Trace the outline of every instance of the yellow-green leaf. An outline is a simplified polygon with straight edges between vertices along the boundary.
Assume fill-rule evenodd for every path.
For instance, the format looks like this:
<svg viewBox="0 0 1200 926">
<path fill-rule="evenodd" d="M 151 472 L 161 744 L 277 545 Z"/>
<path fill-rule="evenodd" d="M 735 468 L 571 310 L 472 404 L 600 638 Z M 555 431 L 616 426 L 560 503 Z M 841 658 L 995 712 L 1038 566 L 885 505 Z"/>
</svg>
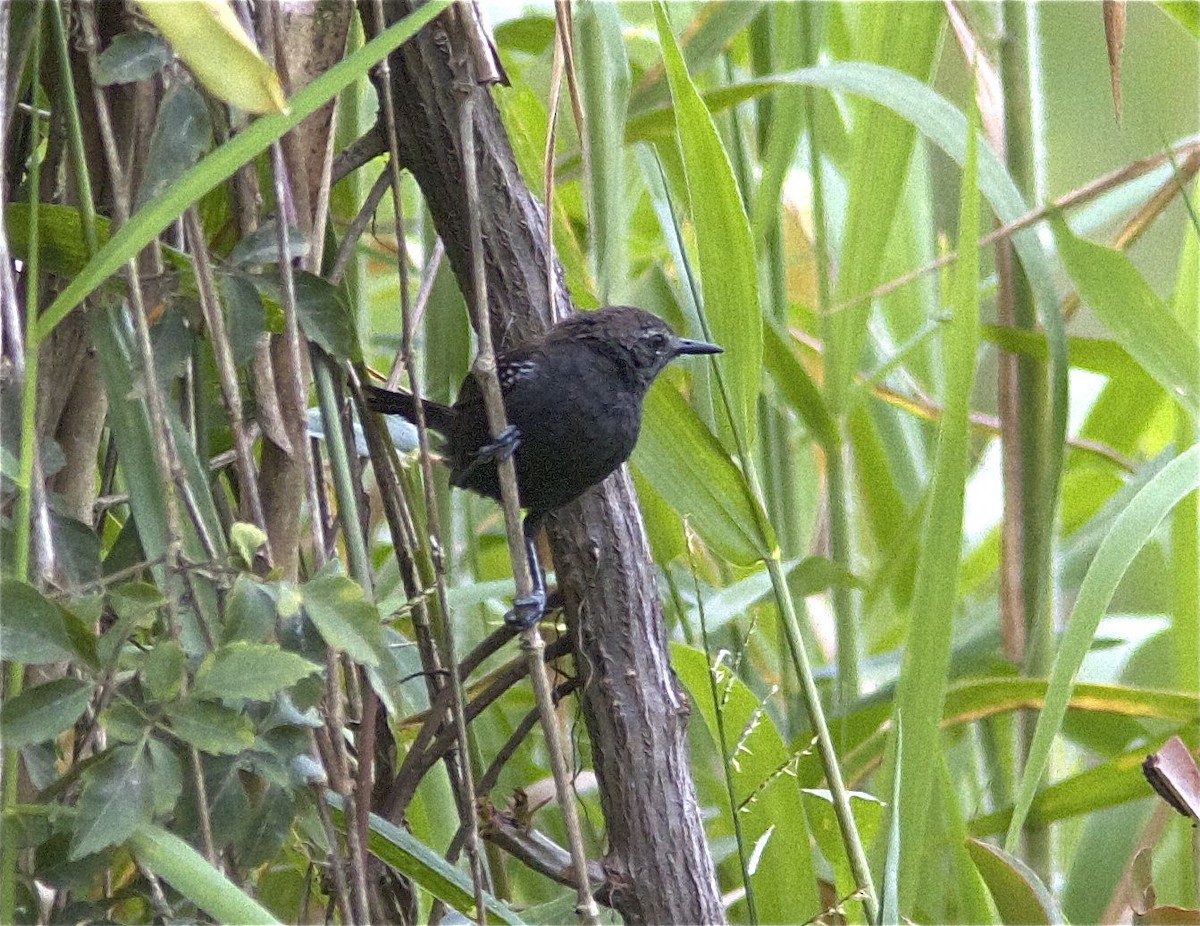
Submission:
<svg viewBox="0 0 1200 926">
<path fill-rule="evenodd" d="M 200 83 L 215 96 L 249 113 L 287 112 L 287 104 L 278 75 L 262 57 L 225 0 L 191 0 L 183 3 L 158 0 L 139 0 L 138 6 L 169 42 Z"/>
</svg>

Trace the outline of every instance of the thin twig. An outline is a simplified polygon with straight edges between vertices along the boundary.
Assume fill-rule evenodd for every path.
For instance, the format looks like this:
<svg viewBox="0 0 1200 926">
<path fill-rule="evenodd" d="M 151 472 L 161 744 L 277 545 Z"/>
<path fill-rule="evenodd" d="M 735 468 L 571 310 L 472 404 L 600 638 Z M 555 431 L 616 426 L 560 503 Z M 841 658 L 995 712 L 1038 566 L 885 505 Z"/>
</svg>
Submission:
<svg viewBox="0 0 1200 926">
<path fill-rule="evenodd" d="M 229 418 L 234 440 L 234 454 L 244 512 L 265 534 L 266 524 L 253 456 L 252 442 L 243 419 L 242 397 L 238 383 L 236 367 L 207 252 L 207 244 L 196 206 L 187 209 L 184 220 L 187 235 L 190 240 L 201 308 L 210 333 L 222 396 Z M 264 554 L 268 563 L 272 562 L 269 541 L 264 542 Z"/>
<path fill-rule="evenodd" d="M 470 62 L 460 51 L 458 55 L 458 84 L 461 101 L 459 132 L 463 163 L 473 281 L 472 309 L 480 347 L 473 368 L 483 394 L 491 436 L 495 439 L 509 426 L 497 373 L 489 319 L 487 282 L 479 208 L 474 123 L 475 86 L 470 77 Z M 598 922 L 599 910 L 592 896 L 587 876 L 587 862 L 566 760 L 564 744 L 553 702 L 551 686 L 543 663 L 544 641 L 536 623 L 521 632 L 522 649 L 526 654 L 548 748 L 558 797 L 569 841 L 577 888 L 577 912 L 585 925 Z M 513 566 L 518 600 L 530 598 L 533 586 L 530 566 L 525 553 L 514 461 L 510 455 L 498 461 L 497 465 L 510 557 Z"/>
<path fill-rule="evenodd" d="M 979 241 L 980 248 L 1009 237 L 1044 220 L 1057 211 L 1065 210 L 1090 201 L 1116 187 L 1145 175 L 1168 161 L 1171 156 L 1188 157 L 1200 149 L 1200 140 L 1194 136 L 1171 149 L 1131 162 L 1068 193 L 981 237 Z M 935 260 L 887 282 L 866 293 L 851 298 L 828 309 L 827 314 L 842 312 L 862 303 L 885 296 L 957 260 L 958 251 L 950 251 Z"/>
</svg>

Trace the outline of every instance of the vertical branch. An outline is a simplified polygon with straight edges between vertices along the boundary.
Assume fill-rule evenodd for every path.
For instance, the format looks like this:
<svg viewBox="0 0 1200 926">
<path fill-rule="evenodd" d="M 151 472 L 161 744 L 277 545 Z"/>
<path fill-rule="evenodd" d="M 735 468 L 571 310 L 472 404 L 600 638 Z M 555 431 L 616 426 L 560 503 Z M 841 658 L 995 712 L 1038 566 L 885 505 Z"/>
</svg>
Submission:
<svg viewBox="0 0 1200 926">
<path fill-rule="evenodd" d="M 474 125 L 474 97 L 476 88 L 471 80 L 469 59 L 465 55 L 459 60 L 460 132 L 464 172 L 464 192 L 468 207 L 467 212 L 474 298 L 470 300 L 479 341 L 479 351 L 472 369 L 483 393 L 491 435 L 494 439 L 508 427 L 492 341 L 487 298 L 487 279 L 482 242 L 481 221 L 477 207 L 478 189 Z M 585 924 L 598 923 L 599 912 L 588 882 L 586 858 L 561 734 L 553 704 L 552 691 L 543 661 L 545 643 L 535 623 L 521 632 L 522 648 L 526 656 L 550 756 L 557 794 L 567 831 L 577 889 L 577 913 Z M 514 461 L 511 454 L 497 461 L 508 545 L 516 582 L 517 599 L 530 597 L 533 585 L 529 562 L 525 553 Z"/>
</svg>

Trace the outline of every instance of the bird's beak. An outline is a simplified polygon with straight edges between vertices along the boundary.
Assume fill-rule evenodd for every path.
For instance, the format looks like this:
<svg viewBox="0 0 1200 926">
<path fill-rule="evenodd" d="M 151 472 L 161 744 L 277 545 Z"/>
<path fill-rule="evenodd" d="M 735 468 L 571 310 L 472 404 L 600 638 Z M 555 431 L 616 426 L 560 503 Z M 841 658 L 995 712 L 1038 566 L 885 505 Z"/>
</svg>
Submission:
<svg viewBox="0 0 1200 926">
<path fill-rule="evenodd" d="M 693 355 L 718 354 L 723 352 L 723 348 L 717 345 L 701 341 L 679 338 L 676 343 L 675 353 L 678 355 Z"/>
</svg>

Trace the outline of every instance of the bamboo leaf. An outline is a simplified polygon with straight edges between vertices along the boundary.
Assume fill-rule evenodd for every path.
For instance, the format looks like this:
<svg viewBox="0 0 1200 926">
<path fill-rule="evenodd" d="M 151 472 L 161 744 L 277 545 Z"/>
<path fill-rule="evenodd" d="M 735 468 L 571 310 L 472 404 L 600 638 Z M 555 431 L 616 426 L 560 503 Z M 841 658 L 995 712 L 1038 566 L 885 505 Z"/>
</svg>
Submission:
<svg viewBox="0 0 1200 926">
<path fill-rule="evenodd" d="M 659 36 L 676 114 L 676 131 L 688 184 L 699 271 L 703 292 L 702 322 L 708 326 L 704 336 L 726 349 L 719 362 L 728 393 L 730 421 L 717 417 L 723 444 L 732 450 L 736 445 L 730 427 L 752 446 L 757 422 L 757 403 L 762 371 L 762 318 L 759 305 L 756 262 L 749 224 L 731 164 L 711 116 L 689 75 L 663 6 L 659 3 L 656 8 Z"/>
<path fill-rule="evenodd" d="M 1060 253 L 1083 300 L 1100 319 L 1112 335 L 1194 420 L 1200 412 L 1200 356 L 1195 339 L 1188 337 L 1179 322 L 1153 291 L 1126 254 L 1076 237 L 1060 217 L 1052 222 Z"/>
<path fill-rule="evenodd" d="M 254 924 L 273 924 L 278 922 L 267 909 L 242 891 L 183 840 L 157 826 L 147 823 L 138 827 L 129 840 L 129 846 L 140 861 L 150 870 L 168 882 L 173 888 L 211 916 L 216 922 Z"/>
<path fill-rule="evenodd" d="M 900 848 L 899 909 L 910 916 L 917 893 L 920 865 L 926 844 L 926 827 L 936 766 L 928 758 L 939 750 L 940 728 L 946 690 L 959 562 L 961 553 L 965 488 L 968 474 L 969 417 L 979 333 L 979 252 L 977 243 L 980 220 L 976 115 L 968 130 L 968 151 L 962 179 L 959 256 L 952 294 L 952 318 L 942 330 L 945 381 L 944 410 L 939 428 L 927 517 L 910 612 L 908 641 L 895 709 L 896 728 L 904 721 L 904 742 L 897 745 L 896 773 L 902 780 L 899 803 L 892 811 L 900 816 L 903 841 Z"/>
<path fill-rule="evenodd" d="M 1018 790 L 1006 840 L 1007 849 L 1015 846 L 1048 760 L 1050 750 L 1062 723 L 1076 674 L 1089 648 L 1096 629 L 1112 598 L 1117 586 L 1136 556 L 1177 503 L 1200 485 L 1200 445 L 1194 445 L 1169 463 L 1143 488 L 1121 512 L 1101 544 L 1084 579 L 1052 666 L 1045 706 L 1039 716 Z"/>
<path fill-rule="evenodd" d="M 697 532 L 718 554 L 732 563 L 747 565 L 766 558 L 776 544 L 774 536 L 764 536 L 759 532 L 755 500 L 743 476 L 721 445 L 679 393 L 668 384 L 661 383 L 652 388 L 646 400 L 642 433 L 632 458 L 634 464 L 655 490 L 683 517 L 689 519 Z"/>
<path fill-rule="evenodd" d="M 224 0 L 193 0 L 187 3 L 166 3 L 139 0 L 138 8 L 171 43 L 175 51 L 205 88 L 219 98 L 250 113 L 286 112 L 288 107 L 278 75 L 263 58 L 239 22 L 231 6 Z"/>
</svg>

